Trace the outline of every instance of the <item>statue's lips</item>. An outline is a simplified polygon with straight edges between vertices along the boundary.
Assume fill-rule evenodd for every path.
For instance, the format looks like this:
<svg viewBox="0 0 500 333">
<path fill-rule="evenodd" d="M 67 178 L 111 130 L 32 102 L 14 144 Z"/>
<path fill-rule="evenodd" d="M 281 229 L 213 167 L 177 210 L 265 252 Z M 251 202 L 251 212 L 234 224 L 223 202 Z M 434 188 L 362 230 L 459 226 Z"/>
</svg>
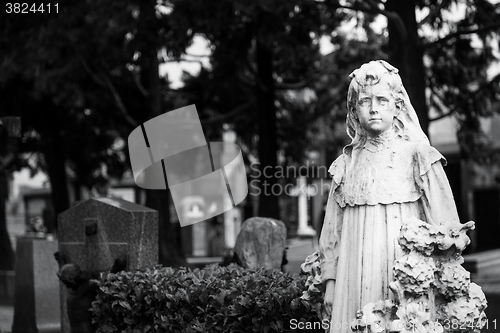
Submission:
<svg viewBox="0 0 500 333">
<path fill-rule="evenodd" d="M 369 121 L 380 121 L 383 119 L 379 118 L 370 118 Z"/>
</svg>

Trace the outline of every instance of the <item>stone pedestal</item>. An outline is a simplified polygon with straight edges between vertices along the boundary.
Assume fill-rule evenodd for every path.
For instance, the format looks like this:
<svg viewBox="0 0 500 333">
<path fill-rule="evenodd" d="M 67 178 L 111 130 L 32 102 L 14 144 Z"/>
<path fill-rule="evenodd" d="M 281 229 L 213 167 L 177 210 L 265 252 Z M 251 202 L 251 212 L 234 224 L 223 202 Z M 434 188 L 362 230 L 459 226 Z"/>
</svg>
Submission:
<svg viewBox="0 0 500 333">
<path fill-rule="evenodd" d="M 15 285 L 14 314 L 14 319 L 12 329 L 12 333 L 60 332 L 60 314 L 59 283 L 57 275 L 58 269 L 58 265 L 54 258 L 54 253 L 57 252 L 58 246 L 57 241 L 49 241 L 44 239 L 28 238 L 18 238 L 16 248 Z"/>
<path fill-rule="evenodd" d="M 151 268 L 158 264 L 158 211 L 117 198 L 91 198 L 76 205 L 59 215 L 59 252 L 62 264 L 71 263 L 78 265 L 81 270 L 97 275 L 101 272 L 109 272 L 117 258 L 127 261 L 125 269 L 130 271 Z M 61 283 L 61 290 L 62 332 L 66 333 L 70 332 L 69 318 L 67 314 L 67 304 L 68 290 Z"/>
</svg>

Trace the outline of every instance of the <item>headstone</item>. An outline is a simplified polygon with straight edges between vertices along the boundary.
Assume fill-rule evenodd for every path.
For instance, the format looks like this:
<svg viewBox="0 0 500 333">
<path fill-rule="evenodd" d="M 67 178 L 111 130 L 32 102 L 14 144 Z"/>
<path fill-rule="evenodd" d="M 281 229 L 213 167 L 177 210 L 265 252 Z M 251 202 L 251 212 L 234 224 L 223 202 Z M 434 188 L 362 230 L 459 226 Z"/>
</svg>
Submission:
<svg viewBox="0 0 500 333">
<path fill-rule="evenodd" d="M 12 333 L 60 332 L 60 301 L 57 296 L 59 291 L 59 284 L 57 276 L 58 268 L 57 263 L 54 259 L 53 255 L 57 250 L 57 242 L 44 239 L 26 238 L 17 238 L 16 253 L 15 281 L 14 318 L 12 328 Z"/>
<path fill-rule="evenodd" d="M 120 199 L 114 198 L 91 198 L 78 204 L 59 215 L 59 254 L 61 262 L 75 264 L 83 271 L 94 274 L 109 271 L 117 259 L 126 259 L 125 269 L 131 271 L 149 268 L 158 264 L 158 214 L 155 210 Z M 67 289 L 61 283 L 61 321 L 63 333 L 70 332 L 66 301 L 68 294 Z"/>
<path fill-rule="evenodd" d="M 198 257 L 203 257 L 208 255 L 207 232 L 207 221 L 202 221 L 196 223 L 192 225 L 193 241 L 193 256 Z"/>
<path fill-rule="evenodd" d="M 236 238 L 241 228 L 242 218 L 242 213 L 241 208 L 235 207 L 230 210 L 224 213 L 224 247 L 227 249 L 233 249 L 235 245 Z"/>
<path fill-rule="evenodd" d="M 256 269 L 263 267 L 270 269 L 280 269 L 282 264 L 283 257 L 286 246 L 286 229 L 285 224 L 281 221 L 269 218 L 254 217 L 245 221 L 240 232 L 237 237 L 234 251 L 242 265 L 247 268 Z"/>
<path fill-rule="evenodd" d="M 15 282 L 15 271 L 13 270 L 0 270 L 0 299 L 1 299 L 8 304 L 13 304 L 14 299 L 15 285 L 14 280 Z"/>
<path fill-rule="evenodd" d="M 486 251 L 470 254 L 464 256 L 464 268 L 471 272 L 471 280 L 479 284 L 484 283 L 498 283 L 500 280 L 500 249 L 495 249 L 493 250 Z"/>
</svg>

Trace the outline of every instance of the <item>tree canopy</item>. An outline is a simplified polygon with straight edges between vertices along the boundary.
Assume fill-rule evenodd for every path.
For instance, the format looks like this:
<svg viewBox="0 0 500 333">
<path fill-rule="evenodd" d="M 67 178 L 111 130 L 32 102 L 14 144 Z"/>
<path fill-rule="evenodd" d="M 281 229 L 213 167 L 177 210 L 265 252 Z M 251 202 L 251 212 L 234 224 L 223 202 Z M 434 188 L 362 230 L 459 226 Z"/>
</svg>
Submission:
<svg viewBox="0 0 500 333">
<path fill-rule="evenodd" d="M 169 1 L 173 8 L 172 19 L 183 19 L 185 35 L 201 35 L 210 42 L 210 68 L 204 68 L 197 77 L 187 77 L 185 90 L 197 87 L 191 98 L 204 110 L 234 127 L 247 151 L 255 155 L 263 167 L 303 161 L 305 149 L 320 145 L 331 146 L 339 136 L 337 124 L 345 117 L 345 95 L 347 91 L 347 77 L 350 72 L 364 62 L 378 58 L 386 59 L 398 68 L 425 133 L 431 121 L 453 115 L 459 123 L 458 135 L 463 157 L 481 162 L 491 161 L 493 147 L 481 131 L 480 118 L 490 116 L 494 111 L 491 104 L 499 95 L 498 75 L 489 75 L 492 66 L 498 63 L 499 5 L 484 1 L 424 1 L 408 0 L 323 2 L 319 1 L 222 1 L 212 4 L 186 0 L 178 2 Z M 268 207 L 278 207 L 275 197 L 260 196 L 260 214 L 278 217 L 278 212 Z M 321 40 L 327 39 L 334 47 L 330 55 L 324 55 L 319 53 Z M 277 180 L 261 178 L 272 185 Z M 330 137 L 322 140 L 324 133 L 328 133 Z"/>
<path fill-rule="evenodd" d="M 500 4 L 484 0 L 390 0 L 384 1 L 371 0 L 367 1 L 349 1 L 339 7 L 357 13 L 359 20 L 363 21 L 375 15 L 381 15 L 387 19 L 387 29 L 382 30 L 382 35 L 388 36 L 388 42 L 384 48 L 391 63 L 399 69 L 404 83 L 419 117 L 423 129 L 427 132 L 430 120 L 452 115 L 459 121 L 458 136 L 464 158 L 472 158 L 486 163 L 491 153 L 491 144 L 485 139 L 480 127 L 480 118 L 490 116 L 495 112 L 490 104 L 499 98 L 499 70 L 491 74 L 492 65 L 498 67 L 500 32 Z M 438 118 L 430 118 L 431 111 L 437 114 Z"/>
<path fill-rule="evenodd" d="M 192 103 L 196 103 L 206 135 L 210 140 L 220 137 L 223 125 L 235 131 L 248 163 L 258 160 L 262 168 L 303 163 L 306 150 L 324 146 L 332 152 L 343 143 L 338 124 L 344 122 L 348 74 L 363 63 L 376 58 L 386 59 L 398 68 L 424 128 L 427 132 L 431 111 L 440 117 L 455 116 L 459 123 L 458 135 L 464 157 L 488 161 L 493 156 L 488 142 L 481 133 L 480 119 L 495 112 L 491 105 L 499 96 L 499 74 L 490 70 L 499 58 L 500 4 L 484 0 L 357 0 L 335 1 L 294 0 L 220 1 L 183 0 L 79 1 L 66 1 L 60 17 L 33 27 L 29 17 L 0 15 L 0 114 L 22 116 L 23 128 L 18 167 L 22 165 L 47 172 L 51 183 L 55 214 L 69 208 L 68 178 L 78 187 L 84 186 L 88 188 L 105 185 L 111 177 L 121 177 L 129 168 L 126 138 L 133 128 L 161 113 Z M 209 67 L 202 67 L 197 75 L 184 74 L 182 88 L 173 90 L 168 79 L 157 76 L 161 63 L 184 60 L 195 36 L 201 36 L 209 42 Z M 277 196 L 260 196 L 259 215 L 280 218 Z M 169 198 L 161 199 L 151 191 L 149 201 L 160 207 Z M 327 55 L 320 51 L 325 40 L 331 44 L 332 51 Z M 169 220 L 169 211 L 159 207 L 163 219 Z M 260 178 L 272 186 L 278 179 Z"/>
</svg>

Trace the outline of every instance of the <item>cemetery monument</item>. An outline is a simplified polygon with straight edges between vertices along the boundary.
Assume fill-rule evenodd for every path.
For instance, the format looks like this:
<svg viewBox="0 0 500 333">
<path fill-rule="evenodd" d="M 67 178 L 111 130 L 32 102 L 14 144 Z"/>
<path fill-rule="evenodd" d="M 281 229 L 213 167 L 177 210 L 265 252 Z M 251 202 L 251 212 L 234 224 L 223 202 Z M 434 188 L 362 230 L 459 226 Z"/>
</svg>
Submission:
<svg viewBox="0 0 500 333">
<path fill-rule="evenodd" d="M 318 252 L 308 257 L 301 269 L 310 275 L 307 282 L 308 291 L 304 293 L 303 298 L 318 298 L 318 313 L 329 322 L 329 332 L 479 332 L 485 324 L 486 299 L 480 287 L 470 281 L 470 274 L 461 265 L 463 259 L 460 254 L 470 242 L 466 232 L 474 228 L 474 222 L 460 223 L 449 183 L 443 169 L 446 159 L 432 147 L 422 129 L 396 68 L 381 60 L 365 64 L 351 74 L 347 100 L 347 132 L 352 141 L 345 147 L 341 156 L 334 161 L 329 170 L 333 178 Z"/>
<path fill-rule="evenodd" d="M 280 269 L 284 264 L 283 262 L 286 257 L 286 226 L 282 221 L 270 218 L 254 217 L 248 219 L 244 222 L 236 240 L 234 251 L 238 261 L 242 266 L 251 269 L 258 269 L 262 267 L 269 269 Z"/>
<path fill-rule="evenodd" d="M 100 274 L 125 270 L 134 271 L 153 267 L 158 264 L 158 212 L 149 208 L 117 198 L 91 198 L 77 204 L 59 215 L 59 252 L 57 258 L 61 267 L 58 275 L 61 281 L 61 319 L 62 333 L 76 332 L 81 333 L 92 333 L 90 306 L 96 291 L 92 283 L 91 279 L 99 278 Z"/>
</svg>

